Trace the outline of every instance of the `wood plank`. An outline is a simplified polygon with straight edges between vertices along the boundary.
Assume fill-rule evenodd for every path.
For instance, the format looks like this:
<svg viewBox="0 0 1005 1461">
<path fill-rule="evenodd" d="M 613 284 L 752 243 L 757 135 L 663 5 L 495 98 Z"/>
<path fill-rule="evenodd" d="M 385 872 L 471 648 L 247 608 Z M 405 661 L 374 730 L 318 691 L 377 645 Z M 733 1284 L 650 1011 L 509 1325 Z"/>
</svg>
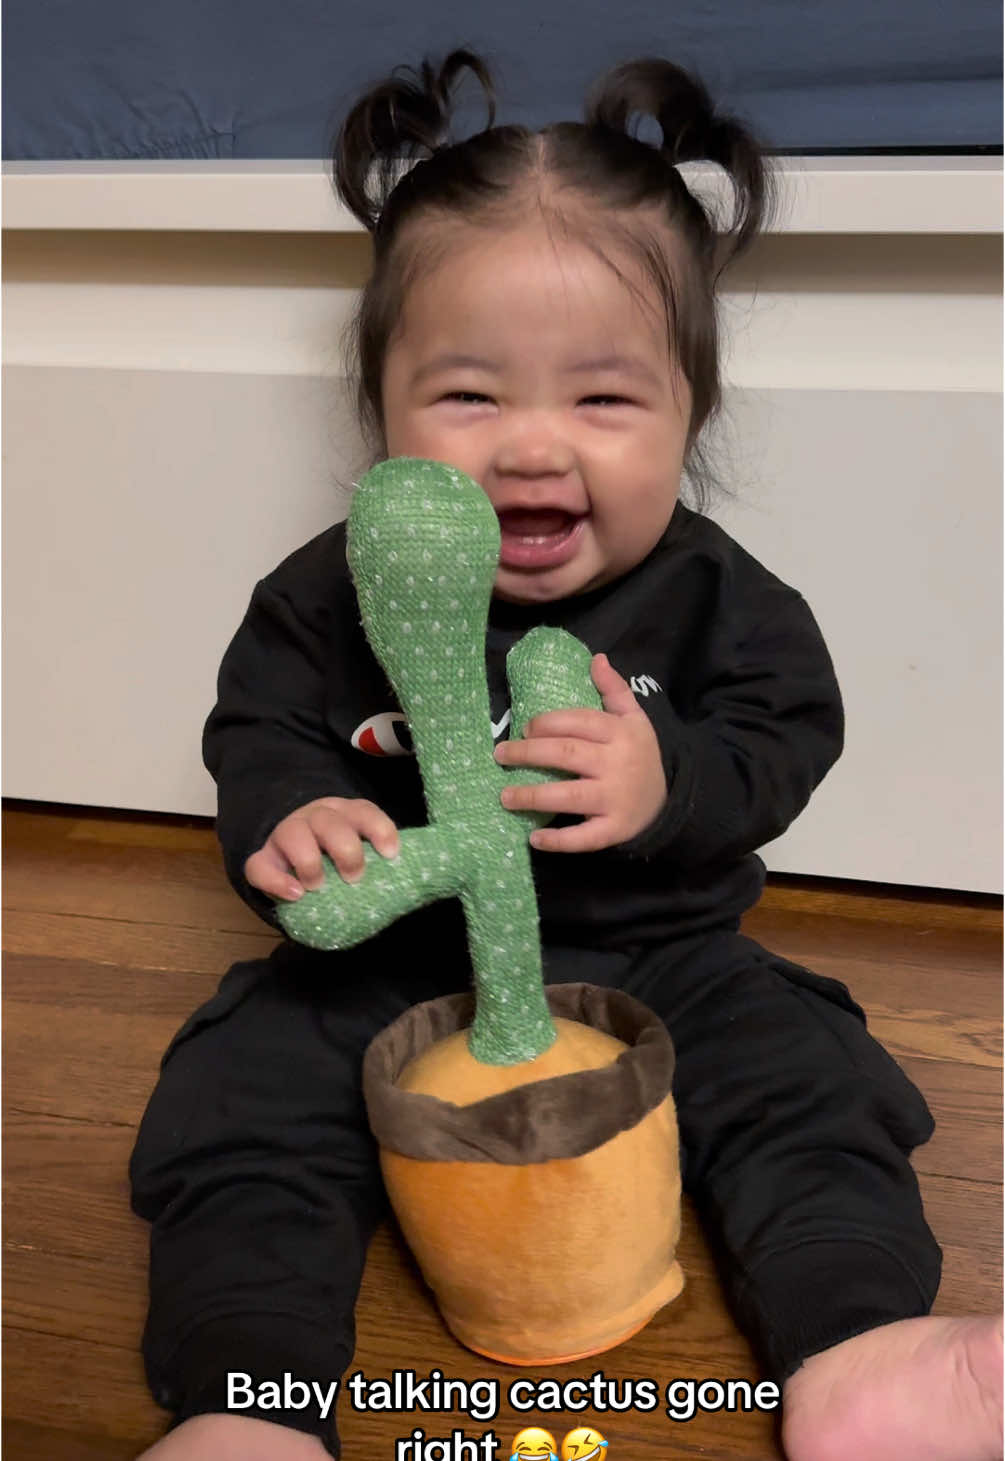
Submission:
<svg viewBox="0 0 1005 1461">
<path fill-rule="evenodd" d="M 996 895 L 876 884 L 771 873 L 761 907 L 790 914 L 859 919 L 888 924 L 904 929 L 913 927 L 928 929 L 943 926 L 964 929 L 985 929 L 1000 933 L 1002 925 L 1002 898 Z"/>
<path fill-rule="evenodd" d="M 154 1404 L 147 1391 L 140 1354 L 88 1340 L 65 1338 L 5 1327 L 3 1349 L 4 1409 L 6 1421 L 22 1423 L 21 1438 L 32 1440 L 31 1428 L 39 1426 L 43 1417 L 47 1432 L 81 1434 L 92 1448 L 105 1443 L 107 1457 L 133 1456 L 139 1447 L 152 1444 L 166 1429 L 170 1418 Z M 3 1455 L 17 1461 L 17 1452 L 6 1450 Z M 67 1449 L 63 1452 L 76 1460 L 79 1453 Z"/>
<path fill-rule="evenodd" d="M 147 1227 L 137 1222 L 136 1235 L 139 1239 L 95 1255 L 61 1253 L 42 1248 L 20 1248 L 5 1242 L 4 1319 L 12 1328 L 91 1342 L 127 1351 L 131 1356 L 139 1351 L 147 1307 Z"/>
<path fill-rule="evenodd" d="M 833 959 L 862 958 L 890 967 L 905 963 L 913 968 L 951 970 L 954 981 L 958 974 L 981 974 L 997 981 L 1002 965 L 1002 936 L 1000 926 L 983 927 L 949 922 L 931 924 L 902 924 L 848 914 L 824 916 L 809 912 L 780 908 L 775 904 L 770 885 L 759 903 L 742 919 L 742 931 L 759 943 L 796 962 L 811 965 L 822 953 Z"/>
<path fill-rule="evenodd" d="M 134 1437 L 114 1437 L 83 1432 L 78 1429 L 60 1430 L 48 1424 L 5 1417 L 2 1423 L 2 1453 L 8 1461 L 134 1461 L 139 1447 L 158 1439 L 160 1432 L 151 1429 L 149 1437 L 141 1441 Z"/>
<path fill-rule="evenodd" d="M 915 1151 L 913 1160 L 917 1171 L 922 1174 L 973 1179 L 1002 1185 L 1002 1069 L 915 1057 L 900 1057 L 899 1063 L 925 1096 L 936 1122 L 936 1130 L 929 1142 Z"/>
<path fill-rule="evenodd" d="M 7 910 L 4 916 L 4 949 L 6 954 L 65 961 L 58 978 L 70 977 L 69 963 L 86 964 L 92 970 L 99 965 L 156 971 L 203 972 L 220 977 L 233 962 L 267 956 L 281 936 L 261 922 L 253 929 L 225 931 L 128 920 L 115 920 L 62 913 Z"/>
<path fill-rule="evenodd" d="M 100 1261 L 110 1253 L 145 1251 L 148 1228 L 129 1208 L 128 1164 L 136 1134 L 132 1124 L 108 1124 L 13 1113 L 7 1117 L 3 1154 L 5 1198 L 4 1238 L 8 1247 L 74 1255 Z"/>
</svg>

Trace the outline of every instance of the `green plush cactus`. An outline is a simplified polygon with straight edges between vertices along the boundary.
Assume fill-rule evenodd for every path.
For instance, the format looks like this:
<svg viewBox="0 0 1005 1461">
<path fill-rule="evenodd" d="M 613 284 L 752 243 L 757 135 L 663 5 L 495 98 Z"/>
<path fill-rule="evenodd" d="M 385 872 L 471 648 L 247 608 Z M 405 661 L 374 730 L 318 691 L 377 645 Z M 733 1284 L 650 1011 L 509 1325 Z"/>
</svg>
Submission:
<svg viewBox="0 0 1005 1461">
<path fill-rule="evenodd" d="M 400 829 L 400 856 L 388 861 L 366 844 L 363 879 L 347 885 L 326 857 L 323 888 L 279 905 L 278 917 L 289 937 L 318 949 L 339 949 L 356 945 L 411 910 L 443 897 L 459 896 L 465 910 L 477 1012 L 468 1042 L 472 1055 L 486 1064 L 512 1064 L 534 1058 L 550 1046 L 556 1033 L 544 995 L 537 907 L 528 846 L 529 834 L 554 814 L 506 811 L 499 799 L 508 781 L 529 784 L 564 775 L 550 770 L 502 767 L 495 762 L 484 651 L 489 609 L 500 548 L 500 524 L 486 494 L 470 477 L 442 463 L 399 457 L 374 467 L 358 485 L 348 518 L 347 553 L 368 638 L 401 702 L 419 762 L 429 819 L 425 827 Z M 562 629 L 539 627 L 526 634 L 507 655 L 512 735 L 518 737 L 533 716 L 555 708 L 603 706 L 590 674 L 591 654 L 585 645 Z"/>
</svg>

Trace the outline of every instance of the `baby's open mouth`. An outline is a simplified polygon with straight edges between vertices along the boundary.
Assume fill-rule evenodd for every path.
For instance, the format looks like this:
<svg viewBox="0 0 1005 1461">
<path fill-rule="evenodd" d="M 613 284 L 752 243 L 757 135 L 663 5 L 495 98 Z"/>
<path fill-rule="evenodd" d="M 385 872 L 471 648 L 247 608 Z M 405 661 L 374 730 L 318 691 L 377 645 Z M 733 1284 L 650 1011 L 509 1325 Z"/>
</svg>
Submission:
<svg viewBox="0 0 1005 1461">
<path fill-rule="evenodd" d="M 510 509 L 499 512 L 501 543 L 500 562 L 502 566 L 533 569 L 556 566 L 574 555 L 586 518 L 560 509 L 549 508 L 540 510 Z"/>
<path fill-rule="evenodd" d="M 557 509 L 528 510 L 513 509 L 500 512 L 499 519 L 502 533 L 526 542 L 549 542 L 557 535 L 567 532 L 577 519 L 570 513 Z"/>
</svg>

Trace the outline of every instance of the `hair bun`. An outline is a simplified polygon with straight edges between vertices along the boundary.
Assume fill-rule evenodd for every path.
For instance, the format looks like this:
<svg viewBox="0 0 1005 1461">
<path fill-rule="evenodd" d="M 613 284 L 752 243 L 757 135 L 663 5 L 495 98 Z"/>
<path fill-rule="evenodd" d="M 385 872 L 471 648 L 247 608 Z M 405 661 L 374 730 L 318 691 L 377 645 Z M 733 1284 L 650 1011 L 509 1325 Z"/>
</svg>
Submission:
<svg viewBox="0 0 1005 1461">
<path fill-rule="evenodd" d="M 401 161 L 423 161 L 451 143 L 452 92 L 458 73 L 466 68 L 474 72 L 486 93 L 490 128 L 495 118 L 494 90 L 488 70 L 478 56 L 463 48 L 449 53 L 437 70 L 428 59 L 422 60 L 420 72 L 408 66 L 397 66 L 388 79 L 370 88 L 349 112 L 340 129 L 333 148 L 333 178 L 340 197 L 368 230 L 375 233 L 388 198 L 399 180 Z"/>
<path fill-rule="evenodd" d="M 729 230 L 739 251 L 762 225 L 774 205 L 770 178 L 763 166 L 760 145 L 748 127 L 730 115 L 717 113 L 713 100 L 701 79 L 661 57 L 646 57 L 616 66 L 596 83 L 586 104 L 586 124 L 607 127 L 631 135 L 629 124 L 633 115 L 653 116 L 661 128 L 662 140 L 657 149 L 673 167 L 682 163 L 707 161 L 719 164 L 730 176 L 734 186 L 735 208 Z"/>
</svg>

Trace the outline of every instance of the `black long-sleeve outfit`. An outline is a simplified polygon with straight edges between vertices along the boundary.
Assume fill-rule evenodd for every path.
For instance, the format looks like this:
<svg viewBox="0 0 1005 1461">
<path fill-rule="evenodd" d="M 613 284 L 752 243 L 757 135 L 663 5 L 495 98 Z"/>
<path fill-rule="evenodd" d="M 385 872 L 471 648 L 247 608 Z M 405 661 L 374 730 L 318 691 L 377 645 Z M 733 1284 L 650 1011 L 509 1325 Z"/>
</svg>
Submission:
<svg viewBox="0 0 1005 1461">
<path fill-rule="evenodd" d="M 534 855 L 543 939 L 615 947 L 676 937 L 752 906 L 764 881 L 756 849 L 785 831 L 842 750 L 843 712 L 832 663 L 812 614 L 801 596 L 775 578 L 715 525 L 679 504 L 663 540 L 632 573 L 598 591 L 543 606 L 546 622 L 563 627 L 609 659 L 632 686 L 658 734 L 669 791 L 660 818 L 631 842 L 590 855 Z M 401 827 L 426 822 L 419 768 L 412 756 L 370 754 L 352 745 L 354 735 L 372 716 L 398 711 L 394 693 L 366 641 L 346 561 L 343 522 L 298 550 L 256 588 L 245 620 L 226 653 L 219 677 L 219 699 L 204 732 L 204 757 L 219 786 L 218 829 L 229 877 L 240 894 L 266 918 L 272 919 L 272 903 L 245 884 L 242 866 L 285 815 L 317 797 L 370 798 Z M 542 608 L 492 601 L 486 656 L 493 724 L 502 725 L 508 703 L 504 661 L 511 644 L 542 618 Z"/>
<path fill-rule="evenodd" d="M 669 793 L 660 815 L 630 843 L 586 854 L 532 852 L 546 977 L 619 984 L 661 1013 L 674 1037 L 685 1182 L 716 1240 L 734 1310 L 771 1373 L 784 1377 L 808 1354 L 880 1322 L 928 1311 L 938 1283 L 939 1253 L 924 1222 L 907 1152 L 930 1135 L 931 1119 L 920 1095 L 870 1036 L 846 988 L 775 957 L 738 933 L 741 914 L 758 900 L 765 874 L 756 850 L 786 830 L 841 752 L 844 714 L 831 660 L 808 605 L 714 524 L 679 504 L 661 541 L 631 573 L 590 593 L 535 607 L 492 601 L 485 656 L 494 731 L 505 735 L 508 703 L 504 656 L 523 632 L 541 621 L 567 628 L 629 681 L 658 736 Z M 352 1355 L 352 1308 L 369 1231 L 382 1210 L 379 1176 L 358 1090 L 359 1062 L 368 1039 L 408 1004 L 468 986 L 463 918 L 455 901 L 419 910 L 353 951 L 319 955 L 284 941 L 270 960 L 237 966 L 171 1045 L 133 1157 L 134 1206 L 155 1223 L 146 1358 L 154 1393 L 182 1416 L 224 1408 L 224 1369 L 336 1377 Z M 204 758 L 219 787 L 218 830 L 228 874 L 239 895 L 273 924 L 273 904 L 245 882 L 242 867 L 286 814 L 321 796 L 369 798 L 401 828 L 426 822 L 420 775 L 393 691 L 366 640 L 345 556 L 345 523 L 305 544 L 259 584 L 221 666 L 217 702 L 204 731 Z M 306 1414 L 261 1415 L 319 1433 L 337 1455 L 334 1426 Z M 178 1147 L 179 1102 L 189 1111 L 187 1137 Z M 811 1147 L 827 1180 L 813 1181 Z M 295 1281 L 283 1245 L 297 1253 Z"/>
</svg>

